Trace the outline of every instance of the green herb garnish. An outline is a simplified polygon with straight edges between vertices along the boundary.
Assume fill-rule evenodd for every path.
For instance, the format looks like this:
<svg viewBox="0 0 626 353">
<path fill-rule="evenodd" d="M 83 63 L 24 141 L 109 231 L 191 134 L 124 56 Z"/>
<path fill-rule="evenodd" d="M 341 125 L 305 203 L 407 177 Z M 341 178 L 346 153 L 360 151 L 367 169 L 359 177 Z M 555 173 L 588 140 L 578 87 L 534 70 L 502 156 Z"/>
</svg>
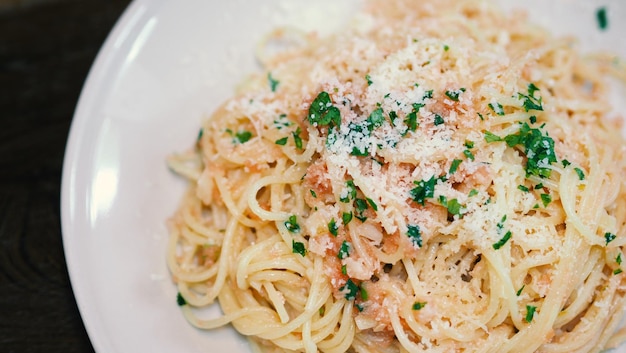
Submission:
<svg viewBox="0 0 626 353">
<path fill-rule="evenodd" d="M 284 137 L 275 141 L 275 144 L 283 146 L 286 145 L 287 141 L 288 141 L 288 137 Z"/>
<path fill-rule="evenodd" d="M 300 231 L 300 227 L 298 223 L 297 224 L 297 219 L 296 215 L 291 215 L 288 219 L 288 220 L 284 222 L 284 224 L 288 231 L 292 233 L 297 233 Z"/>
<path fill-rule="evenodd" d="M 338 227 L 334 218 L 328 223 L 328 229 L 330 233 L 334 236 L 337 236 L 338 234 Z"/>
<path fill-rule="evenodd" d="M 444 124 L 445 121 L 444 120 L 439 114 L 435 114 L 434 117 L 434 125 L 436 126 Z"/>
<path fill-rule="evenodd" d="M 460 88 L 460 89 L 453 91 L 446 91 L 445 94 L 447 97 L 454 101 L 458 101 L 459 99 L 460 94 L 466 91 L 466 89 L 464 88 Z"/>
<path fill-rule="evenodd" d="M 529 323 L 531 322 L 535 314 L 537 307 L 535 306 L 530 305 L 526 305 L 526 312 L 525 321 Z"/>
<path fill-rule="evenodd" d="M 185 299 L 180 292 L 179 293 L 178 291 L 176 301 L 177 299 L 177 305 L 179 306 L 183 306 L 187 304 L 187 303 Z"/>
<path fill-rule="evenodd" d="M 523 107 L 527 113 L 529 110 L 536 110 L 543 111 L 542 102 L 542 97 L 535 97 L 535 93 L 540 90 L 532 83 L 530 83 L 527 89 L 528 93 L 526 95 L 518 92 L 518 98 L 523 100 Z"/>
<path fill-rule="evenodd" d="M 349 256 L 351 248 L 352 248 L 351 243 L 348 243 L 350 242 L 344 240 L 340 248 L 337 256 L 339 259 L 343 259 Z"/>
<path fill-rule="evenodd" d="M 342 219 L 344 226 L 347 226 L 351 221 L 353 217 L 353 213 L 351 212 L 344 212 L 342 215 Z"/>
<path fill-rule="evenodd" d="M 502 105 L 501 104 L 496 102 L 495 104 L 491 103 L 488 104 L 488 107 L 497 115 L 501 116 L 505 115 L 505 113 Z"/>
<path fill-rule="evenodd" d="M 355 299 L 358 292 L 359 288 L 352 280 L 353 279 L 348 279 L 345 285 L 340 288 L 340 291 L 344 293 L 344 297 L 348 300 L 353 300 Z"/>
<path fill-rule="evenodd" d="M 272 76 L 271 72 L 268 72 L 268 73 L 267 77 L 270 88 L 272 92 L 275 92 L 279 84 L 279 81 L 274 79 Z"/>
<path fill-rule="evenodd" d="M 304 257 L 306 255 L 306 251 L 304 243 L 295 241 L 296 240 L 292 240 L 292 251 L 293 253 L 297 253 Z"/>
<path fill-rule="evenodd" d="M 422 205 L 425 205 L 425 199 L 434 197 L 434 190 L 436 183 L 436 179 L 433 175 L 430 179 L 426 180 L 414 181 L 417 186 L 410 190 L 410 194 L 413 200 L 414 201 Z"/>
<path fill-rule="evenodd" d="M 583 171 L 580 168 L 576 167 L 574 169 L 577 174 L 579 178 L 579 180 L 583 180 L 585 179 L 585 175 Z"/>
<path fill-rule="evenodd" d="M 322 90 L 309 106 L 308 116 L 307 116 L 310 123 L 317 126 L 339 126 L 341 123 L 341 117 L 339 109 L 333 105 L 328 93 Z"/>
<path fill-rule="evenodd" d="M 551 203 L 552 199 L 551 195 L 549 194 L 542 193 L 540 196 L 544 207 L 546 207 Z"/>
<path fill-rule="evenodd" d="M 415 302 L 412 306 L 412 310 L 420 310 L 428 303 L 426 302 Z"/>
<path fill-rule="evenodd" d="M 448 174 L 450 175 L 454 174 L 457 170 L 459 166 L 462 162 L 462 160 L 458 159 L 454 159 L 451 164 Z"/>
<path fill-rule="evenodd" d="M 607 245 L 616 238 L 616 234 L 608 232 L 607 231 L 604 235 L 606 243 L 606 245 Z"/>
<path fill-rule="evenodd" d="M 607 8 L 605 7 L 601 7 L 596 10 L 596 18 L 598 26 L 600 30 L 606 30 L 608 27 L 608 23 Z"/>
<path fill-rule="evenodd" d="M 497 250 L 499 249 L 506 244 L 511 237 L 512 235 L 511 231 L 507 231 L 503 237 L 497 242 L 492 245 L 495 250 Z"/>
<path fill-rule="evenodd" d="M 344 184 L 346 184 L 346 188 L 342 193 L 340 197 L 340 201 L 346 203 L 348 203 L 351 199 L 355 199 L 357 194 L 356 186 L 355 185 L 353 180 L 349 180 Z"/>
<path fill-rule="evenodd" d="M 417 225 L 408 225 L 407 228 L 407 235 L 413 245 L 421 248 L 422 247 L 422 243 L 421 232 L 420 227 Z"/>
</svg>

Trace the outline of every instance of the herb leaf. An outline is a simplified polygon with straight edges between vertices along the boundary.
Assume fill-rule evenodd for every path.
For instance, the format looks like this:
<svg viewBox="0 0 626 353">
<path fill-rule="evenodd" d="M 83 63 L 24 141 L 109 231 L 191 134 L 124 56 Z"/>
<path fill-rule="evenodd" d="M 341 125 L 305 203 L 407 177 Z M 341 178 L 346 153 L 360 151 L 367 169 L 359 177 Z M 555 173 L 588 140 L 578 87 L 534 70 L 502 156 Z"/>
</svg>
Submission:
<svg viewBox="0 0 626 353">
<path fill-rule="evenodd" d="M 410 194 L 414 201 L 422 205 L 425 205 L 425 199 L 434 197 L 434 191 L 436 180 L 433 175 L 430 179 L 426 180 L 414 181 L 417 186 L 410 190 Z"/>
<path fill-rule="evenodd" d="M 275 144 L 283 146 L 286 145 L 287 141 L 288 141 L 288 137 L 284 137 L 275 141 Z"/>
<path fill-rule="evenodd" d="M 412 310 L 420 310 L 428 303 L 426 302 L 415 302 L 412 306 Z"/>
<path fill-rule="evenodd" d="M 295 241 L 296 240 L 292 240 L 292 251 L 293 253 L 297 253 L 303 256 L 303 258 L 306 254 L 306 251 L 304 243 Z"/>
<path fill-rule="evenodd" d="M 280 82 L 279 81 L 274 79 L 272 76 L 271 72 L 268 72 L 267 78 L 271 91 L 274 92 L 276 91 L 278 86 Z"/>
<path fill-rule="evenodd" d="M 177 305 L 179 306 L 183 306 L 187 304 L 187 303 L 185 299 L 180 292 L 179 293 L 178 291 L 176 301 L 177 299 Z"/>
<path fill-rule="evenodd" d="M 288 220 L 284 222 L 284 224 L 288 231 L 292 233 L 297 233 L 300 231 L 300 227 L 298 223 L 297 224 L 297 219 L 296 215 L 291 215 L 288 219 Z"/>
<path fill-rule="evenodd" d="M 344 240 L 341 246 L 337 256 L 339 259 L 343 259 L 349 256 L 352 246 L 350 242 Z"/>
<path fill-rule="evenodd" d="M 511 231 L 507 231 L 503 237 L 497 242 L 492 245 L 495 250 L 497 250 L 504 246 L 511 237 L 512 235 Z"/>
<path fill-rule="evenodd" d="M 466 91 L 466 89 L 464 88 L 460 88 L 460 89 L 453 91 L 446 91 L 445 94 L 447 97 L 454 101 L 458 101 L 459 99 L 460 94 Z"/>
<path fill-rule="evenodd" d="M 344 297 L 348 300 L 353 300 L 355 299 L 358 292 L 359 287 L 351 280 L 353 279 L 348 279 L 345 285 L 341 287 L 340 286 L 340 291 L 344 293 Z"/>
<path fill-rule="evenodd" d="M 542 98 L 534 96 L 536 92 L 540 90 L 532 83 L 530 83 L 527 89 L 528 93 L 529 94 L 525 95 L 521 93 L 518 93 L 518 97 L 523 100 L 523 107 L 527 113 L 529 110 L 536 110 L 543 111 L 542 102 Z"/>
<path fill-rule="evenodd" d="M 341 117 L 339 109 L 333 105 L 328 93 L 322 90 L 309 106 L 308 116 L 307 116 L 310 123 L 314 125 L 325 126 L 339 126 L 341 123 Z"/>
<path fill-rule="evenodd" d="M 407 228 L 407 235 L 411 241 L 413 245 L 421 248 L 422 247 L 422 243 L 421 232 L 420 227 L 417 225 L 408 225 Z"/>
<path fill-rule="evenodd" d="M 537 308 L 536 306 L 528 305 L 526 305 L 526 312 L 525 321 L 529 323 L 531 322 L 533 318 Z"/>
</svg>

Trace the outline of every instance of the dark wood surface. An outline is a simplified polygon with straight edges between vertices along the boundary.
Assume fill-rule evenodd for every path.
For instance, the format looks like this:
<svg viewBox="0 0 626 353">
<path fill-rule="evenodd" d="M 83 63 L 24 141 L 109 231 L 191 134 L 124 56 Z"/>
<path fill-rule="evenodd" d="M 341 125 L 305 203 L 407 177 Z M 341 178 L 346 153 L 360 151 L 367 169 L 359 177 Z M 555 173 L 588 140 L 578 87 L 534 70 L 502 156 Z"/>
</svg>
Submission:
<svg viewBox="0 0 626 353">
<path fill-rule="evenodd" d="M 14 353 L 23 352 L 93 352 L 74 299 L 64 257 L 60 219 L 60 188 L 63 157 L 70 124 L 80 91 L 93 60 L 110 30 L 130 1 L 126 0 L 47 0 L 14 7 L 0 12 L 0 294 L 0 352 Z"/>
</svg>

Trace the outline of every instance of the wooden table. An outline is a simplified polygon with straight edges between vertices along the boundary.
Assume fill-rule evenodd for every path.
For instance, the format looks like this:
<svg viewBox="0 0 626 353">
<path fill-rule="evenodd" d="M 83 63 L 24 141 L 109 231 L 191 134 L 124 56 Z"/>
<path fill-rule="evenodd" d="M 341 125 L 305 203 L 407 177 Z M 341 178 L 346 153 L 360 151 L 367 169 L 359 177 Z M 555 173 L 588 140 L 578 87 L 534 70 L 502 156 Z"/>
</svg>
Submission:
<svg viewBox="0 0 626 353">
<path fill-rule="evenodd" d="M 60 189 L 62 164 L 67 136 L 78 97 L 89 69 L 99 49 L 115 22 L 131 0 L 69 0 L 21 1 L 13 0 L 10 6 L 0 7 L 0 171 L 0 353 L 45 352 L 50 353 L 93 352 L 74 299 L 64 257 L 60 220 Z"/>
</svg>

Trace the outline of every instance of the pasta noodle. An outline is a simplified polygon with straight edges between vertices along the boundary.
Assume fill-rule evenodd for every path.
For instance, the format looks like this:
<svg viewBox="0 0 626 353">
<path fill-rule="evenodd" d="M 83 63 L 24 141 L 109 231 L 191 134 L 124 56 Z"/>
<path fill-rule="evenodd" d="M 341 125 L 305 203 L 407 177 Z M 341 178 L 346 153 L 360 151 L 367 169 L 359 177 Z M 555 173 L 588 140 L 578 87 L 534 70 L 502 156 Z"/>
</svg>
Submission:
<svg viewBox="0 0 626 353">
<path fill-rule="evenodd" d="M 556 38 L 529 22 L 523 12 L 504 13 L 486 1 L 454 1 L 370 0 L 349 27 L 328 37 L 276 29 L 260 48 L 264 71 L 253 76 L 204 122 L 193 151 L 169 157 L 170 168 L 189 179 L 191 184 L 170 224 L 171 235 L 166 259 L 179 292 L 179 303 L 186 318 L 200 330 L 230 325 L 251 340 L 254 350 L 268 352 L 598 352 L 624 340 L 619 330 L 626 292 L 622 261 L 626 237 L 626 146 L 621 135 L 621 118 L 611 111 L 606 75 L 620 71 L 604 55 L 582 56 L 571 38 Z M 198 311 L 218 303 L 224 315 L 207 318 Z M 264 49 L 285 37 L 289 45 L 271 54 Z"/>
</svg>

